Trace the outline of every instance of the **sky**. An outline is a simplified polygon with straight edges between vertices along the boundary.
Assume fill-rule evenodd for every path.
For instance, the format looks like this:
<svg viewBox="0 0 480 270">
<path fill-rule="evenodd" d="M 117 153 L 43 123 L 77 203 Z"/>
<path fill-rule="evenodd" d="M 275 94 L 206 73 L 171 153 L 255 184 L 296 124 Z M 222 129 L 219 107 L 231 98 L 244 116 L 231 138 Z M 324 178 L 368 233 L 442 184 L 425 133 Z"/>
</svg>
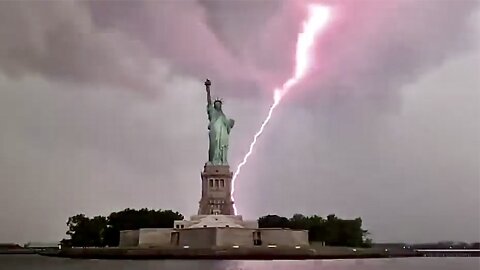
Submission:
<svg viewBox="0 0 480 270">
<path fill-rule="evenodd" d="M 332 8 L 332 20 L 317 40 L 312 55 L 313 66 L 305 79 L 285 97 L 236 182 L 236 206 L 245 219 L 253 219 L 266 214 L 290 216 L 296 213 L 325 216 L 332 213 L 342 218 L 361 217 L 374 240 L 380 242 L 480 241 L 480 235 L 480 28 L 480 2 L 471 0 L 252 1 L 173 1 L 0 1 L 0 242 L 55 241 L 65 237 L 67 218 L 76 214 L 103 215 L 127 208 L 173 209 L 189 217 L 197 212 L 201 185 L 200 173 L 207 158 L 208 138 L 204 79 L 212 80 L 212 95 L 224 98 L 224 112 L 237 122 L 231 134 L 229 160 L 232 170 L 241 161 L 272 100 L 272 90 L 290 76 L 293 70 L 295 42 L 309 3 L 321 3 Z"/>
</svg>

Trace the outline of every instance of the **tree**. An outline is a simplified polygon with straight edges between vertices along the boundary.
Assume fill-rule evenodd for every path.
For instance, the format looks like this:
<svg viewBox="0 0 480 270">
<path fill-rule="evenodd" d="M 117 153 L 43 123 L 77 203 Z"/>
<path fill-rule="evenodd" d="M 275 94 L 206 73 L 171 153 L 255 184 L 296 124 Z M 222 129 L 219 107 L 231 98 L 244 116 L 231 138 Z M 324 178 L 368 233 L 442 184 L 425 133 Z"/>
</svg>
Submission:
<svg viewBox="0 0 480 270">
<path fill-rule="evenodd" d="M 371 248 L 373 244 L 373 240 L 369 238 L 365 238 L 365 239 L 362 244 L 361 247 L 364 248 Z"/>
<path fill-rule="evenodd" d="M 367 246 L 371 245 L 371 239 L 366 238 L 368 231 L 362 229 L 362 221 L 360 217 L 352 220 L 340 219 L 333 214 L 329 215 L 324 220 L 322 217 L 315 215 L 308 217 L 301 214 L 295 214 L 289 219 L 276 215 L 267 215 L 259 218 L 258 222 L 260 228 L 286 228 L 308 230 L 310 241 L 323 242 L 327 245 L 336 246 L 349 246 L 354 247 Z"/>
<path fill-rule="evenodd" d="M 101 216 L 97 216 L 91 219 L 87 217 L 83 214 L 79 214 L 69 218 L 67 222 L 68 230 L 66 234 L 70 236 L 70 240 L 63 240 L 62 243 L 73 246 L 103 246 L 103 234 L 107 223 L 107 219 Z"/>
<path fill-rule="evenodd" d="M 277 215 L 269 215 L 261 217 L 258 220 L 258 226 L 261 228 L 290 228 L 289 220 L 285 217 L 281 217 Z"/>
<path fill-rule="evenodd" d="M 304 215 L 300 214 L 294 214 L 289 220 L 289 228 L 294 229 L 310 229 L 310 226 L 309 221 Z"/>
<path fill-rule="evenodd" d="M 180 213 L 169 210 L 154 210 L 142 209 L 138 210 L 130 209 L 111 213 L 108 217 L 98 216 L 92 218 L 88 218 L 83 214 L 76 215 L 69 218 L 67 222 L 68 229 L 67 234 L 71 238 L 62 240 L 63 244 L 71 246 L 80 246 L 84 247 L 91 246 L 117 246 L 119 242 L 119 235 L 121 230 L 134 230 L 142 228 L 173 228 L 174 220 L 182 220 L 184 217 Z"/>
<path fill-rule="evenodd" d="M 129 209 L 128 208 L 122 211 L 111 213 L 108 218 L 108 222 L 105 235 L 105 244 L 109 246 L 117 246 L 119 242 L 119 235 L 121 230 L 137 230 L 141 228 L 173 228 L 174 222 L 176 220 L 182 220 L 185 218 L 180 213 L 169 210 L 149 210 L 145 208 L 139 210 Z"/>
</svg>

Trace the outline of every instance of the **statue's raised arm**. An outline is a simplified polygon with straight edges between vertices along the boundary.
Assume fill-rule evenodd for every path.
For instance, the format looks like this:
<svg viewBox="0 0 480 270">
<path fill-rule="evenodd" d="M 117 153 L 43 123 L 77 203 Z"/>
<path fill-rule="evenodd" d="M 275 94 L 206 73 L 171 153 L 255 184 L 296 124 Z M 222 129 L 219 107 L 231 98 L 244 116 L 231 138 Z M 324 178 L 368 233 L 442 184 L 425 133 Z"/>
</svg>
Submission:
<svg viewBox="0 0 480 270">
<path fill-rule="evenodd" d="M 211 82 L 208 78 L 205 82 L 206 89 L 207 95 L 207 105 L 211 105 L 212 103 L 210 90 Z"/>
</svg>

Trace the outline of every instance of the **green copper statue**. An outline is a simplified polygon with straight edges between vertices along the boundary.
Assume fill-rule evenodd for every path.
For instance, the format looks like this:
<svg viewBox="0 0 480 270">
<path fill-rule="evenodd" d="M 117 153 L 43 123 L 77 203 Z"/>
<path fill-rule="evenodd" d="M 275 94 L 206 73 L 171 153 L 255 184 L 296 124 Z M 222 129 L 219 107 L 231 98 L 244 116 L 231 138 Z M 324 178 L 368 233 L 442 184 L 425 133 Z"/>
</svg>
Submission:
<svg viewBox="0 0 480 270">
<path fill-rule="evenodd" d="M 207 95 L 207 110 L 209 122 L 208 128 L 209 132 L 209 152 L 208 165 L 228 165 L 227 159 L 227 155 L 229 143 L 229 136 L 230 132 L 234 125 L 234 120 L 226 117 L 222 110 L 222 100 L 217 99 L 212 103 L 210 89 L 211 82 L 207 79 L 205 83 Z"/>
</svg>

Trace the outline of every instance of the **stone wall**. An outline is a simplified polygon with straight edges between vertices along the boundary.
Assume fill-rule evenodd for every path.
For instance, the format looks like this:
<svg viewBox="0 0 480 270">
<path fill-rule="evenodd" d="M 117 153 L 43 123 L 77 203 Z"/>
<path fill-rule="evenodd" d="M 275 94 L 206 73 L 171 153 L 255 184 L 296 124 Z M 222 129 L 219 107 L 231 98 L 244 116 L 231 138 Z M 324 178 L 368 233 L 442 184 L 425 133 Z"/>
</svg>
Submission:
<svg viewBox="0 0 480 270">
<path fill-rule="evenodd" d="M 247 247 L 253 247 L 253 232 L 256 231 L 252 229 L 238 228 L 217 228 L 217 235 L 216 242 L 217 246 L 228 247 L 236 246 Z"/>
<path fill-rule="evenodd" d="M 258 223 L 256 220 L 244 221 L 241 215 L 195 215 L 190 218 L 190 220 L 174 220 L 174 228 L 177 229 L 191 228 L 200 227 L 204 227 L 205 224 L 208 227 L 242 227 L 252 229 L 258 228 Z"/>
<path fill-rule="evenodd" d="M 304 230 L 299 230 L 277 229 L 260 229 L 261 233 L 262 245 L 265 246 L 269 245 L 286 246 L 309 246 L 308 235 L 308 231 Z"/>
<path fill-rule="evenodd" d="M 171 235 L 172 229 L 166 228 L 143 228 L 139 230 L 139 235 L 138 246 L 142 247 L 159 246 L 163 246 L 170 245 Z"/>
<path fill-rule="evenodd" d="M 172 232 L 178 232 L 178 247 L 188 246 L 192 248 L 231 247 L 235 246 L 244 247 L 254 247 L 254 232 L 260 231 L 261 246 L 266 247 L 269 245 L 275 245 L 279 247 L 297 247 L 295 246 L 305 247 L 309 246 L 308 235 L 308 231 L 304 230 L 272 229 L 259 229 L 224 227 L 204 227 L 200 228 L 192 228 L 177 230 L 161 228 L 149 228 L 137 230 L 120 231 L 120 247 L 163 247 L 175 245 L 171 241 Z"/>
<path fill-rule="evenodd" d="M 179 231 L 179 237 L 178 246 L 188 246 L 192 248 L 209 248 L 215 246 L 216 240 L 216 228 L 194 228 L 190 229 L 184 229 Z"/>
<path fill-rule="evenodd" d="M 138 246 L 139 240 L 139 230 L 125 230 L 120 232 L 119 247 L 133 247 Z"/>
</svg>

